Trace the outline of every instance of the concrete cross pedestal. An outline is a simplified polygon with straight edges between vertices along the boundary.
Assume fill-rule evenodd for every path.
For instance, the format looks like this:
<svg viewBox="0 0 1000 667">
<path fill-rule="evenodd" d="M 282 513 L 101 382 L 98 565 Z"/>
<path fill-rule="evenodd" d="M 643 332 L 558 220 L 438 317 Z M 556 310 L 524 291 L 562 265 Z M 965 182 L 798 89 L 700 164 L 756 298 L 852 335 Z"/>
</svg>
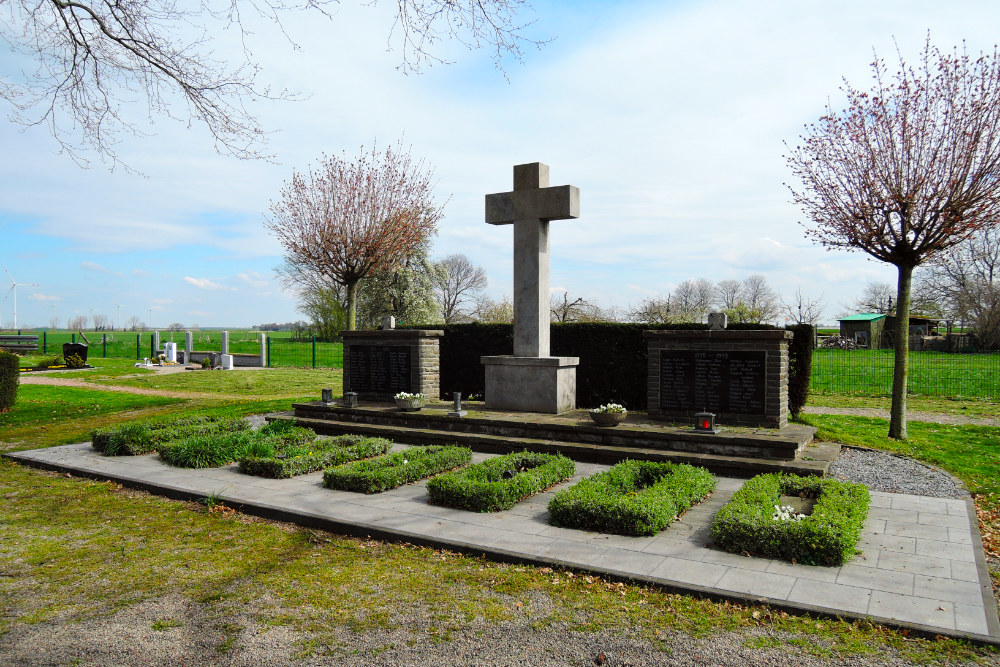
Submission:
<svg viewBox="0 0 1000 667">
<path fill-rule="evenodd" d="M 513 356 L 485 356 L 480 359 L 485 367 L 486 408 L 555 413 L 576 409 L 576 366 L 580 363 L 577 357 L 550 357 L 549 250 L 548 221 L 579 218 L 579 188 L 569 185 L 549 187 L 549 167 L 541 162 L 514 166 L 514 191 L 487 195 L 485 201 L 485 222 L 496 225 L 514 224 L 514 331 Z"/>
</svg>

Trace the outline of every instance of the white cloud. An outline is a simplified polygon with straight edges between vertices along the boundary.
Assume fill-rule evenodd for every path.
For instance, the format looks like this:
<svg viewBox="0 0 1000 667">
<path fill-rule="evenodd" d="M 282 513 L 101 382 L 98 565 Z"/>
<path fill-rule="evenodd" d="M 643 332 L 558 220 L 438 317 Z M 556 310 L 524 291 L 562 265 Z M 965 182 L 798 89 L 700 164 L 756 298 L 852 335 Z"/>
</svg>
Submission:
<svg viewBox="0 0 1000 667">
<path fill-rule="evenodd" d="M 223 285 L 214 282 L 206 278 L 196 278 L 185 275 L 184 280 L 200 289 L 209 290 L 217 290 L 226 289 Z"/>
<path fill-rule="evenodd" d="M 268 285 L 268 281 L 263 279 L 262 275 L 254 271 L 242 273 L 237 273 L 237 278 L 251 287 L 258 288 Z"/>
<path fill-rule="evenodd" d="M 85 261 L 80 263 L 80 268 L 85 270 L 119 277 L 123 277 L 122 273 L 113 271 L 97 263 L 89 261 Z"/>
<path fill-rule="evenodd" d="M 42 294 L 38 293 L 34 293 L 29 296 L 29 299 L 40 301 L 59 301 L 63 300 L 63 297 L 47 295 Z"/>
</svg>

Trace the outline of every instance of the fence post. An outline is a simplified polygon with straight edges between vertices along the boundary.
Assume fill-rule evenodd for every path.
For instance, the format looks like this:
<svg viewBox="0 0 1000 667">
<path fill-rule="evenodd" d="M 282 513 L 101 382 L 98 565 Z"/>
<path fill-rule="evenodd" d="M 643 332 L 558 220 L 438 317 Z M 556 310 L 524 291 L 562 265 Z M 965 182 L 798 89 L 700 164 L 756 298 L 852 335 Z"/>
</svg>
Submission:
<svg viewBox="0 0 1000 667">
<path fill-rule="evenodd" d="M 271 338 L 268 336 L 266 339 L 266 366 L 271 368 Z"/>
<path fill-rule="evenodd" d="M 103 358 L 107 359 L 107 334 L 102 334 L 102 338 Z"/>
<path fill-rule="evenodd" d="M 47 354 L 47 331 L 43 331 L 43 343 L 42 348 L 43 355 Z"/>
<path fill-rule="evenodd" d="M 136 333 L 136 359 L 137 361 L 141 359 L 141 333 Z"/>
<path fill-rule="evenodd" d="M 71 335 L 71 342 L 74 343 L 76 342 L 76 335 L 77 334 L 73 333 Z"/>
<path fill-rule="evenodd" d="M 316 338 L 314 335 L 312 338 L 312 368 L 315 369 L 316 367 Z"/>
</svg>

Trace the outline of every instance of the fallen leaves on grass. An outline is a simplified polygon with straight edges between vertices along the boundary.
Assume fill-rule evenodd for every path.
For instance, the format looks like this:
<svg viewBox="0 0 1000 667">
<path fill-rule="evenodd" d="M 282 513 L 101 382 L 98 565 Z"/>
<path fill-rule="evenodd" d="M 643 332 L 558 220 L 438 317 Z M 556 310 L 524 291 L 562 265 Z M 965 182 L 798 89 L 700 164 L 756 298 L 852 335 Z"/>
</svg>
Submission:
<svg viewBox="0 0 1000 667">
<path fill-rule="evenodd" d="M 983 543 L 984 551 L 989 555 L 1000 558 L 1000 499 L 994 494 L 978 495 L 976 499 L 976 505 L 978 521 Z"/>
</svg>

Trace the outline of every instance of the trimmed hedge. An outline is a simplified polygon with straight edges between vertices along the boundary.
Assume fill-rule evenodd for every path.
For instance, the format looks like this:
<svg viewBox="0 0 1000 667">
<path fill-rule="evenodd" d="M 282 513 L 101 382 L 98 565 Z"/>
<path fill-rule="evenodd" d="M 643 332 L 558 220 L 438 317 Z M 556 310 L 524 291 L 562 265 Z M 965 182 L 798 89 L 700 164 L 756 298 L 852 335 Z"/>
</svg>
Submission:
<svg viewBox="0 0 1000 667">
<path fill-rule="evenodd" d="M 19 373 L 20 359 L 17 355 L 0 349 L 0 414 L 12 409 L 16 401 L 19 384 Z"/>
<path fill-rule="evenodd" d="M 572 476 L 575 472 L 575 464 L 567 457 L 557 454 L 522 452 L 493 458 L 463 469 L 442 474 L 429 480 L 427 486 L 431 502 L 435 504 L 481 512 L 489 512 L 509 509 L 522 500 Z M 510 477 L 504 478 L 506 472 Z"/>
<path fill-rule="evenodd" d="M 814 345 L 816 330 L 815 325 L 805 324 L 801 324 L 788 327 L 795 335 L 789 345 L 789 369 L 788 388 L 789 410 L 793 418 L 797 418 L 807 401 L 809 392 Z"/>
<path fill-rule="evenodd" d="M 323 484 L 328 488 L 372 494 L 396 488 L 471 463 L 472 453 L 470 449 L 456 446 L 423 446 L 410 448 L 404 451 L 380 456 L 371 460 L 354 462 L 327 469 L 324 473 Z"/>
<path fill-rule="evenodd" d="M 349 462 L 385 454 L 392 447 L 392 442 L 387 439 L 349 434 L 309 441 L 303 445 L 279 446 L 274 441 L 263 441 L 259 443 L 253 443 L 239 460 L 239 470 L 245 474 L 280 479 L 316 471 L 331 466 L 336 466 Z"/>
<path fill-rule="evenodd" d="M 626 460 L 615 465 L 607 471 L 591 476 L 556 494 L 548 505 L 551 523 L 556 526 L 627 535 L 654 535 L 669 525 L 681 513 L 707 496 L 716 486 L 716 477 L 706 470 L 686 464 Z"/>
<path fill-rule="evenodd" d="M 711 535 L 717 544 L 728 551 L 790 560 L 808 565 L 837 565 L 845 563 L 853 557 L 866 519 L 870 496 L 865 485 L 832 479 L 786 475 L 775 473 L 755 477 L 749 480 L 716 515 L 711 527 Z M 803 496 L 817 499 L 811 514 L 798 521 L 774 520 L 775 505 L 780 505 L 780 495 Z"/>
<path fill-rule="evenodd" d="M 597 323 L 552 323 L 551 334 L 551 355 L 579 357 L 576 392 L 578 406 L 595 406 L 612 402 L 621 404 L 631 410 L 644 410 L 647 406 L 647 343 L 643 336 L 645 330 L 708 330 L 708 324 Z M 450 400 L 452 391 L 461 391 L 467 398 L 482 400 L 485 389 L 485 372 L 479 357 L 486 355 L 510 355 L 513 348 L 513 330 L 511 324 L 468 323 L 464 324 L 419 324 L 402 326 L 408 329 L 442 329 L 445 335 L 440 339 L 440 398 Z M 789 348 L 790 370 L 789 385 L 808 387 L 810 365 L 797 362 L 797 355 L 811 353 L 811 336 L 807 345 L 799 347 L 793 343 Z M 777 330 L 773 325 L 729 323 L 728 330 Z M 791 328 L 797 338 L 801 335 L 798 328 Z M 804 378 L 796 379 L 796 373 L 806 373 Z"/>
<path fill-rule="evenodd" d="M 227 433 L 199 434 L 157 446 L 160 458 L 170 465 L 189 468 L 219 467 L 240 459 L 250 451 L 279 451 L 308 443 L 316 439 L 316 435 L 312 430 L 295 427 L 293 422 L 271 422 L 255 432 L 247 430 Z"/>
<path fill-rule="evenodd" d="M 215 433 L 233 433 L 250 430 L 249 424 L 242 419 L 234 418 L 221 419 L 209 416 L 200 416 L 168 421 L 148 421 L 130 422 L 116 426 L 92 430 L 90 434 L 92 447 L 107 456 L 137 455 L 146 454 L 154 451 L 163 444 L 201 434 L 205 435 Z"/>
</svg>

